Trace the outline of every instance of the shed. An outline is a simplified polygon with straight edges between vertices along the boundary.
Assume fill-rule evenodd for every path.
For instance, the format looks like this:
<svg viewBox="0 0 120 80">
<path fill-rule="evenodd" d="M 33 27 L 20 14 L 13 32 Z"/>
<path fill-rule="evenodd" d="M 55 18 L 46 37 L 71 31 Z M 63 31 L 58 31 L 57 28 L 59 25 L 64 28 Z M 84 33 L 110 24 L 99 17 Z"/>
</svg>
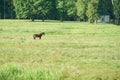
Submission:
<svg viewBox="0 0 120 80">
<path fill-rule="evenodd" d="M 98 20 L 98 22 L 105 23 L 109 23 L 110 21 L 110 15 L 102 15 Z"/>
</svg>

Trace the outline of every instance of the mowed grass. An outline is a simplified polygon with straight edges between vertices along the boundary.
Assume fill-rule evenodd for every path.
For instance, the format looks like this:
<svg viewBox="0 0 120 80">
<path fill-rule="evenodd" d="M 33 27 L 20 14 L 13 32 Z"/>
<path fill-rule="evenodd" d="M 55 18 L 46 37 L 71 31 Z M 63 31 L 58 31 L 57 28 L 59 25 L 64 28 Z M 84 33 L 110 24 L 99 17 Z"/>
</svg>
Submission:
<svg viewBox="0 0 120 80">
<path fill-rule="evenodd" d="M 111 24 L 94 24 L 75 22 L 65 22 L 53 21 L 39 22 L 41 21 L 32 22 L 28 20 L 0 20 L 0 80 L 120 80 L 120 26 L 118 26 Z M 33 34 L 35 33 L 39 33 L 42 32 L 46 32 L 45 36 L 43 36 L 41 40 L 38 39 L 34 40 L 33 38 Z"/>
</svg>

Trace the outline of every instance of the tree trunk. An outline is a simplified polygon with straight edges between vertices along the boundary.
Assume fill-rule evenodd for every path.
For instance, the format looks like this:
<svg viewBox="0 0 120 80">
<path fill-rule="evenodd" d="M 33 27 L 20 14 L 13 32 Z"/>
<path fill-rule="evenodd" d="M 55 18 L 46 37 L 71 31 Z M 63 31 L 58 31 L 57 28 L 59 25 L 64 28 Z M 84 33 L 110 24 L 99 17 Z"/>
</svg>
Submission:
<svg viewBox="0 0 120 80">
<path fill-rule="evenodd" d="M 120 25 L 120 18 L 118 18 L 118 25 Z"/>
<path fill-rule="evenodd" d="M 62 23 L 63 21 L 63 17 L 61 15 L 60 20 Z"/>
<path fill-rule="evenodd" d="M 44 19 L 42 19 L 42 22 L 44 22 Z"/>
<path fill-rule="evenodd" d="M 94 23 L 97 24 L 97 20 L 95 20 Z"/>
<path fill-rule="evenodd" d="M 34 18 L 32 18 L 33 23 L 34 22 Z"/>
<path fill-rule="evenodd" d="M 44 17 L 43 15 L 42 22 L 44 22 Z"/>
<path fill-rule="evenodd" d="M 116 18 L 115 23 L 115 24 L 120 25 L 120 18 Z"/>
</svg>

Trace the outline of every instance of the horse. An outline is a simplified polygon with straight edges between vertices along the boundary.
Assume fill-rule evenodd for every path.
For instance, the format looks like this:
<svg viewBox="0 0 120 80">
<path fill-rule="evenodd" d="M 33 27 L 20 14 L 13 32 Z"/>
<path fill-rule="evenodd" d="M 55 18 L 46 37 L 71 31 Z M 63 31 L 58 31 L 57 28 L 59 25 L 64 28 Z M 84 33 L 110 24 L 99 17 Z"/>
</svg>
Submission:
<svg viewBox="0 0 120 80">
<path fill-rule="evenodd" d="M 37 38 L 41 39 L 42 36 L 45 35 L 45 32 L 42 32 L 38 34 L 33 34 L 33 38 L 36 39 Z"/>
</svg>

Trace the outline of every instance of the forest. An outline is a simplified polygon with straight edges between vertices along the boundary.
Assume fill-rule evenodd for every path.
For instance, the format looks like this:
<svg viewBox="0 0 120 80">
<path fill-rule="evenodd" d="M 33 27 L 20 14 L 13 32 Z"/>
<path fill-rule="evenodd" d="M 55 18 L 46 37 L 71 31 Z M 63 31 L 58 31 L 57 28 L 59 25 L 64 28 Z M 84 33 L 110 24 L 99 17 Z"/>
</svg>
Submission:
<svg viewBox="0 0 120 80">
<path fill-rule="evenodd" d="M 0 19 L 31 19 L 33 22 L 36 19 L 41 19 L 43 21 L 47 19 L 52 20 L 58 20 L 62 21 L 67 20 L 73 21 L 77 20 L 84 21 L 90 21 L 88 22 L 93 23 L 101 17 L 99 16 L 106 15 L 110 15 L 111 22 L 114 22 L 116 24 L 120 24 L 120 0 L 0 0 Z"/>
</svg>

